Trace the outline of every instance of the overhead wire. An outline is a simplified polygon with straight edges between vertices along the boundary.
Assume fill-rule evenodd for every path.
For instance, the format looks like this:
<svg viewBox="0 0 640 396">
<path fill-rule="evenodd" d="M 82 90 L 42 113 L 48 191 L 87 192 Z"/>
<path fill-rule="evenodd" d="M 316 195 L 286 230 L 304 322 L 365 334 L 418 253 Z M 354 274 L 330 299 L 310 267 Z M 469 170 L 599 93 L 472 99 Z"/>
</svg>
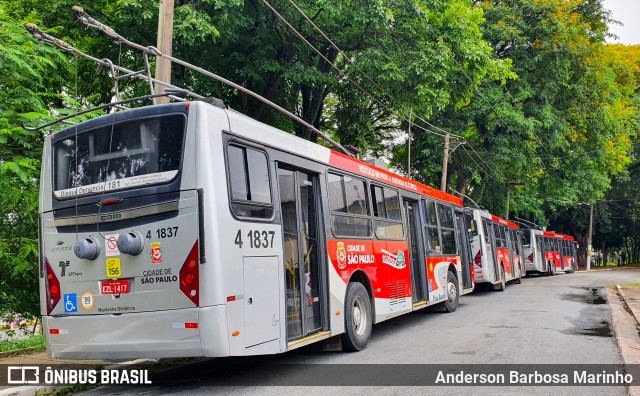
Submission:
<svg viewBox="0 0 640 396">
<path fill-rule="evenodd" d="M 517 135 L 511 130 L 507 122 L 502 117 L 493 104 L 478 90 L 478 93 L 491 108 L 496 115 L 502 122 L 505 127 L 517 140 L 527 152 L 527 148 Z M 422 14 L 410 0 L 407 1 L 415 12 L 425 24 L 429 30 L 431 30 L 433 34 L 437 36 L 437 32 L 435 30 Z M 451 58 L 458 67 L 464 76 L 473 84 L 473 80 L 472 80 L 458 61 L 450 48 L 443 41 L 444 48 L 452 54 Z M 551 157 L 551 155 L 545 146 L 544 141 L 539 138 L 535 132 L 536 131 L 530 130 L 537 142 L 539 142 L 543 150 Z M 562 169 L 558 168 L 565 178 L 566 178 L 566 175 Z M 514 99 L 509 90 L 506 91 L 512 99 Z"/>
<path fill-rule="evenodd" d="M 265 5 L 280 19 L 307 45 L 346 79 L 372 100 L 392 114 L 394 113 L 388 106 L 356 82 L 346 73 L 331 61 L 302 35 L 280 12 L 278 12 L 268 0 L 262 0 Z M 355 66 L 360 73 L 365 76 L 368 81 L 373 81 L 370 77 L 354 64 L 346 54 L 314 23 L 308 17 L 292 0 L 289 1 L 307 21 L 311 21 L 312 25 L 329 43 L 338 53 L 342 55 L 345 60 Z M 414 117 L 429 126 L 441 132 L 442 133 L 427 132 L 440 136 L 444 136 L 447 134 L 454 138 L 466 141 L 463 136 L 449 132 L 437 126 L 432 124 L 418 116 Z M 382 91 L 384 91 L 376 82 L 372 83 Z M 403 117 L 405 120 L 407 117 Z M 426 130 L 426 128 L 420 128 Z"/>
<path fill-rule="evenodd" d="M 418 124 L 412 124 L 413 126 L 435 135 L 443 137 L 447 134 L 451 137 L 458 139 L 461 144 L 468 145 L 469 148 L 485 166 L 488 170 L 479 165 L 468 150 L 464 150 L 479 167 L 482 170 L 495 180 L 501 183 L 513 184 L 517 182 L 504 179 L 500 180 L 497 173 L 468 142 L 468 140 L 462 136 L 449 132 L 425 120 L 418 116 L 414 117 L 427 125 L 437 130 L 438 132 L 429 129 Z M 394 113 L 383 103 L 372 94 L 356 83 L 343 71 L 327 58 L 314 46 L 280 13 L 266 0 L 263 0 L 266 6 L 292 30 L 294 31 L 297 36 L 317 53 L 321 58 L 327 62 L 344 77 L 370 98 L 387 109 L 392 114 Z M 293 0 L 288 0 L 291 5 L 305 18 L 338 53 L 342 55 L 345 60 L 354 66 L 356 70 L 381 91 L 385 90 L 363 71 L 330 39 L 326 33 L 319 28 Z M 491 175 L 492 172 L 495 176 Z"/>
<path fill-rule="evenodd" d="M 385 90 L 378 84 L 353 62 L 350 57 L 345 54 L 329 37 L 323 30 L 319 28 L 293 0 L 288 0 L 289 2 L 316 31 L 340 54 L 342 55 L 345 60 L 355 67 L 356 70 L 381 91 Z M 448 134 L 453 137 L 458 139 L 461 143 L 466 145 L 490 171 L 497 175 L 497 173 L 482 157 L 468 141 L 465 137 L 447 131 L 429 122 L 418 116 L 414 117 L 432 128 L 436 129 L 439 133 L 417 124 L 411 124 L 427 132 L 444 138 Z M 297 35 L 301 38 L 321 56 L 328 61 L 323 55 L 296 30 L 286 20 L 281 14 L 277 13 L 273 7 L 265 0 L 262 1 L 277 15 L 291 28 L 295 31 Z M 516 181 L 499 180 L 496 175 L 494 179 L 502 183 L 512 184 Z M 332 66 L 342 74 L 350 81 L 352 81 L 344 72 L 332 64 Z M 372 99 L 377 100 L 371 93 L 365 92 Z M 461 69 L 465 75 L 469 78 L 461 67 L 457 61 L 456 63 Z M 464 150 L 470 157 L 471 155 L 468 150 Z M 358 88 L 364 91 L 360 86 L 356 84 Z M 485 169 L 481 168 L 485 172 L 489 172 Z"/>
</svg>

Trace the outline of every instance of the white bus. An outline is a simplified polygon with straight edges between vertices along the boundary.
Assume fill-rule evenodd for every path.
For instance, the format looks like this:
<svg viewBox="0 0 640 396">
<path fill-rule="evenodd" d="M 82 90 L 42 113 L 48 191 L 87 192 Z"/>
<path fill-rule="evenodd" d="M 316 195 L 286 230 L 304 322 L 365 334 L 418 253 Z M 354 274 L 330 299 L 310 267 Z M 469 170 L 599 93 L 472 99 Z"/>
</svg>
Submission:
<svg viewBox="0 0 640 396">
<path fill-rule="evenodd" d="M 519 283 L 524 275 L 524 266 L 522 254 L 521 232 L 518 225 L 479 209 L 466 209 L 467 213 L 473 218 L 471 244 L 472 248 L 474 273 L 474 283 L 479 284 L 489 284 L 501 291 L 506 289 L 507 282 L 512 281 Z"/>
<path fill-rule="evenodd" d="M 525 255 L 525 266 L 527 274 L 540 274 L 549 276 L 553 276 L 559 271 L 563 271 L 566 273 L 573 273 L 577 268 L 577 256 L 576 252 L 577 244 L 572 236 L 553 232 L 534 229 L 524 229 L 525 241 L 524 249 Z"/>
<path fill-rule="evenodd" d="M 373 324 L 428 306 L 454 312 L 461 295 L 472 291 L 471 256 L 462 204 L 460 199 L 268 126 L 236 112 L 200 101 L 128 109 L 75 125 L 45 138 L 41 182 L 40 209 L 41 223 L 41 304 L 48 354 L 53 358 L 71 359 L 208 356 L 215 357 L 279 353 L 336 336 L 346 350 L 361 350 L 367 346 Z"/>
</svg>

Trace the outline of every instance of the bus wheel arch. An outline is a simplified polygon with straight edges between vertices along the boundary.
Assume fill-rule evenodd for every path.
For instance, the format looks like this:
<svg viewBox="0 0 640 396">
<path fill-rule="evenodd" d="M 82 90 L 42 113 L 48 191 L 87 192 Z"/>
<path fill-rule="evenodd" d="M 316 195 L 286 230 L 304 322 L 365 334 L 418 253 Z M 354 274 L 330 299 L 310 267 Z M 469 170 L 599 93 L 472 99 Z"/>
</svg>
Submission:
<svg viewBox="0 0 640 396">
<path fill-rule="evenodd" d="M 447 275 L 447 299 L 441 304 L 442 308 L 441 311 L 448 312 L 454 312 L 457 308 L 459 304 L 460 293 L 460 289 L 458 276 L 456 267 L 451 263 L 448 268 Z"/>
<path fill-rule="evenodd" d="M 351 351 L 355 352 L 365 349 L 371 337 L 373 322 L 374 320 L 372 298 L 364 283 L 352 276 L 351 280 L 347 285 L 345 296 L 344 314 L 345 322 L 345 332 L 341 337 L 343 351 Z M 367 281 L 366 275 L 363 275 Z"/>
<path fill-rule="evenodd" d="M 362 270 L 356 270 L 351 276 L 348 283 L 354 283 L 352 282 L 360 283 L 363 285 L 369 296 L 371 306 L 371 310 L 373 319 L 373 323 L 375 324 L 375 304 L 372 284 L 370 280 L 368 275 Z M 346 299 L 346 293 L 345 296 Z"/>
</svg>

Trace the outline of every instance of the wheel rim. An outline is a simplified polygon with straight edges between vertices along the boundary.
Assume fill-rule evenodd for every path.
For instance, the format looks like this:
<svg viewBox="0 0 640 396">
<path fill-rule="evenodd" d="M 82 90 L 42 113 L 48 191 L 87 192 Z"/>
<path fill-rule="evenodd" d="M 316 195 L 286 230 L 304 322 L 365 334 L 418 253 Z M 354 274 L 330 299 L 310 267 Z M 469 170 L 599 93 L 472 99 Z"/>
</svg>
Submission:
<svg viewBox="0 0 640 396">
<path fill-rule="evenodd" d="M 353 327 L 354 331 L 360 336 L 364 334 L 367 326 L 368 319 L 366 313 L 366 309 L 365 302 L 358 296 L 354 301 L 352 309 Z"/>
<path fill-rule="evenodd" d="M 449 303 L 454 304 L 457 299 L 457 289 L 455 283 L 449 281 L 447 287 L 448 285 L 448 299 Z"/>
</svg>

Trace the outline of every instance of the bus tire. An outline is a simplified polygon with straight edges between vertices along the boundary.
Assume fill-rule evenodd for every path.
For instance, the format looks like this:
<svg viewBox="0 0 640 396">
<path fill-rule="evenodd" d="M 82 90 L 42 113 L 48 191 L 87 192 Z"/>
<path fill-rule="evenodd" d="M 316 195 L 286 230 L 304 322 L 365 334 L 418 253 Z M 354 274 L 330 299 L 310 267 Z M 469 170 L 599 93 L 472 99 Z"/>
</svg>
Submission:
<svg viewBox="0 0 640 396">
<path fill-rule="evenodd" d="M 435 312 L 454 312 L 457 308 L 459 304 L 459 289 L 456 275 L 452 271 L 448 271 L 447 276 L 447 299 L 443 302 L 430 307 L 430 311 Z"/>
<path fill-rule="evenodd" d="M 502 292 L 504 292 L 506 289 L 506 277 L 503 264 L 500 267 L 500 282 L 498 286 L 498 290 Z"/>
<path fill-rule="evenodd" d="M 459 295 L 460 297 L 459 289 L 458 280 L 456 276 L 452 271 L 448 271 L 447 276 L 447 285 L 448 297 L 443 304 L 446 312 L 455 312 L 459 304 Z"/>
<path fill-rule="evenodd" d="M 342 336 L 343 351 L 351 351 L 355 352 L 365 349 L 371 336 L 372 328 L 372 313 L 370 297 L 365 288 L 360 282 L 352 282 L 347 285 L 345 304 L 345 332 Z"/>
</svg>

